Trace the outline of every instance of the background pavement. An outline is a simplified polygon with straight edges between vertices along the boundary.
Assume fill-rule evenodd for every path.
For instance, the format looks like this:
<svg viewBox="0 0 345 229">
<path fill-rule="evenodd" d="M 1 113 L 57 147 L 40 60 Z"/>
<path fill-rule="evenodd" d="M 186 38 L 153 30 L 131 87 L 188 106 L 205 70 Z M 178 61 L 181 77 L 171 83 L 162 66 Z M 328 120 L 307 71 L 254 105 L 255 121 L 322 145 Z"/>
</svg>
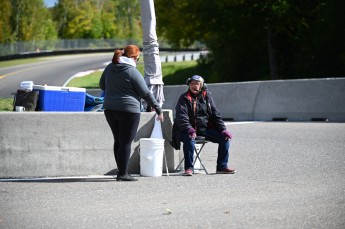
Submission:
<svg viewBox="0 0 345 229">
<path fill-rule="evenodd" d="M 14 181 L 0 180 L 0 228 L 208 228 L 345 228 L 345 123 L 256 122 L 254 123 L 231 123 L 226 125 L 234 137 L 231 144 L 230 166 L 236 167 L 238 172 L 234 175 L 197 174 L 191 177 L 184 177 L 176 174 L 162 177 L 139 177 L 139 182 L 116 182 L 111 176 L 97 177 L 46 179 L 42 180 L 20 180 Z M 203 161 L 211 173 L 215 173 L 217 144 L 207 143 L 202 154 Z"/>
<path fill-rule="evenodd" d="M 81 72 L 105 68 L 104 63 L 110 61 L 112 57 L 112 53 L 99 53 L 95 54 L 79 54 L 71 55 L 55 56 L 40 58 L 40 61 L 33 63 L 0 68 L 0 98 L 13 98 L 14 95 L 22 81 L 33 81 L 37 85 L 46 84 L 50 86 L 62 86 L 69 78 L 78 73 Z"/>
</svg>

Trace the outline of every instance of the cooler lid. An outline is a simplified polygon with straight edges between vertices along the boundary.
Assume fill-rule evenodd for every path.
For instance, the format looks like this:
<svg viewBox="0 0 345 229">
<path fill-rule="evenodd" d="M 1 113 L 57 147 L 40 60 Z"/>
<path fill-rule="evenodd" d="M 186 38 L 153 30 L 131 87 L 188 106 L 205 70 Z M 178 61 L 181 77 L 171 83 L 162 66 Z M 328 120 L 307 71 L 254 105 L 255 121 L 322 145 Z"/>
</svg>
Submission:
<svg viewBox="0 0 345 229">
<path fill-rule="evenodd" d="M 82 92 L 86 92 L 86 89 L 85 88 L 69 87 L 65 87 L 51 86 L 47 86 L 35 85 L 34 84 L 33 89 L 39 90 L 43 90 L 58 91 L 67 91 Z"/>
</svg>

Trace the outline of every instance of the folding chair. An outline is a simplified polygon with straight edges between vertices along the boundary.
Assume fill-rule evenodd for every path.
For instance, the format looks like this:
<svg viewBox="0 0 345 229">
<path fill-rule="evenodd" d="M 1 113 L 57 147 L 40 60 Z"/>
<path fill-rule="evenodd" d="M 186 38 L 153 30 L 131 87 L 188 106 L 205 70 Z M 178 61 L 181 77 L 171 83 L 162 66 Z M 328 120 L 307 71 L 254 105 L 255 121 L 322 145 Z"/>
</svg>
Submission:
<svg viewBox="0 0 345 229">
<path fill-rule="evenodd" d="M 194 148 L 196 156 L 195 157 L 193 163 L 193 167 L 198 159 L 202 168 L 198 169 L 193 169 L 196 170 L 204 170 L 207 175 L 208 173 L 205 166 L 204 165 L 200 157 L 200 155 L 206 143 L 210 142 L 204 138 L 206 137 L 198 136 L 195 140 L 195 145 L 199 144 L 200 146 L 201 144 L 200 149 L 196 149 L 199 147 L 196 147 Z M 176 168 L 175 171 L 181 170 L 181 165 L 184 161 L 184 156 L 183 158 L 179 163 Z"/>
</svg>

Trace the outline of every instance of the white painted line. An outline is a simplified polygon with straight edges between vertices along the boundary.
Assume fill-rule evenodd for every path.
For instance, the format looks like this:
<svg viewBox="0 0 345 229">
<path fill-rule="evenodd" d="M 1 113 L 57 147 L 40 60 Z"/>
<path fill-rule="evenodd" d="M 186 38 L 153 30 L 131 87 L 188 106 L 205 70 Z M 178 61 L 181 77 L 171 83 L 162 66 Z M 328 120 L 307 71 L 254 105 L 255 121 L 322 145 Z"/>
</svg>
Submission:
<svg viewBox="0 0 345 229">
<path fill-rule="evenodd" d="M 103 69 L 91 70 L 83 72 L 79 72 L 70 77 L 63 85 L 63 87 L 67 87 L 66 86 L 69 82 L 75 78 L 80 77 L 82 77 L 90 74 L 97 71 L 104 71 L 104 67 Z M 104 62 L 103 65 L 106 66 L 111 63 L 110 61 L 108 62 Z"/>
<path fill-rule="evenodd" d="M 49 177 L 31 178 L 4 178 L 0 179 L 0 182 L 8 182 L 25 181 L 46 181 L 63 180 L 67 180 L 86 179 L 114 179 L 117 177 L 114 175 L 91 175 L 89 176 L 79 176 L 61 177 Z"/>
<path fill-rule="evenodd" d="M 75 78 L 82 77 L 90 74 L 96 71 L 97 70 L 89 70 L 91 71 L 79 72 L 77 73 L 72 76 L 64 83 L 63 87 L 66 87 L 69 82 Z"/>
<path fill-rule="evenodd" d="M 244 121 L 242 122 L 223 122 L 227 125 L 236 125 L 245 124 L 249 124 L 258 123 L 262 121 Z"/>
<path fill-rule="evenodd" d="M 67 85 L 72 79 L 84 76 L 90 74 L 94 72 L 94 70 L 89 70 L 91 71 L 79 72 L 77 73 L 72 76 L 64 83 L 63 87 L 66 87 Z"/>
</svg>

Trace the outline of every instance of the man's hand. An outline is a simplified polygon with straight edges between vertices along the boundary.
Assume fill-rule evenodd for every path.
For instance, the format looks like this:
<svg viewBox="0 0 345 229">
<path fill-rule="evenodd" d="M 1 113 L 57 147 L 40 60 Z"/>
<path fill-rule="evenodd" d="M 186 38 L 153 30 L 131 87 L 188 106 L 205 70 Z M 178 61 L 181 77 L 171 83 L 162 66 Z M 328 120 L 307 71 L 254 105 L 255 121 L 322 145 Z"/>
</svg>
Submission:
<svg viewBox="0 0 345 229">
<path fill-rule="evenodd" d="M 232 139 L 232 134 L 228 131 L 226 130 L 224 130 L 223 129 L 222 134 L 225 138 L 225 140 Z"/>
<path fill-rule="evenodd" d="M 194 128 L 190 128 L 188 131 L 188 134 L 191 139 L 195 139 L 196 137 L 196 133 Z"/>
</svg>

